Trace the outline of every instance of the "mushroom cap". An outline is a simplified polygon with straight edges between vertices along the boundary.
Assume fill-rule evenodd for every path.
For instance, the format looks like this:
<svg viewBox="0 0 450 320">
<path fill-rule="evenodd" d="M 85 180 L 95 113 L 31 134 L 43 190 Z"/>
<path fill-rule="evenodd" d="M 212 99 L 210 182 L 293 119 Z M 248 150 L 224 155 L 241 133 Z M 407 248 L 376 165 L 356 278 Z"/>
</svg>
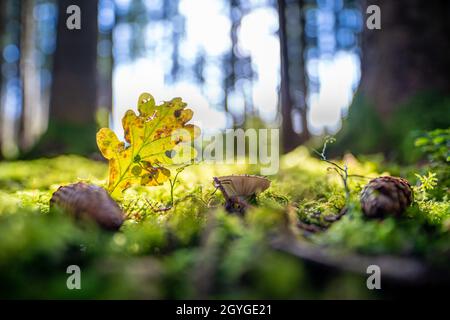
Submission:
<svg viewBox="0 0 450 320">
<path fill-rule="evenodd" d="M 246 197 L 254 195 L 264 191 L 269 188 L 270 184 L 270 180 L 264 177 L 253 175 L 232 175 L 226 176 L 216 177 L 225 191 L 229 197 L 239 196 Z"/>
</svg>

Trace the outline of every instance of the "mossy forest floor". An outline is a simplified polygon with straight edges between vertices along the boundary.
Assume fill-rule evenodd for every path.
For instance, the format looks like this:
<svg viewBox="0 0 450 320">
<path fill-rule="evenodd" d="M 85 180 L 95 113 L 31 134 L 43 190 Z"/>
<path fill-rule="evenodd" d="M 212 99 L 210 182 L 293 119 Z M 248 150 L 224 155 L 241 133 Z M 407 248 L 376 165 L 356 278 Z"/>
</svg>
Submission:
<svg viewBox="0 0 450 320">
<path fill-rule="evenodd" d="M 420 203 L 415 203 L 401 219 L 389 218 L 382 220 L 363 219 L 359 204 L 359 194 L 367 178 L 350 178 L 351 200 L 348 212 L 339 220 L 332 222 L 325 217 L 336 215 L 345 204 L 344 190 L 338 177 L 327 169 L 329 165 L 311 156 L 306 148 L 301 147 L 282 158 L 280 172 L 271 178 L 271 187 L 259 197 L 257 207 L 247 212 L 244 218 L 228 214 L 222 209 L 223 198 L 212 184 L 212 177 L 227 174 L 258 173 L 257 168 L 242 166 L 219 166 L 196 164 L 183 171 L 175 190 L 175 207 L 167 212 L 154 209 L 171 201 L 169 186 L 127 189 L 122 206 L 129 217 L 119 231 L 115 233 L 99 230 L 95 225 L 79 225 L 65 214 L 49 212 L 49 200 L 53 192 L 61 185 L 82 181 L 102 185 L 106 182 L 107 164 L 75 156 L 61 156 L 56 158 L 0 163 L 0 298 L 125 298 L 129 299 L 196 298 L 377 298 L 397 295 L 396 282 L 384 282 L 382 269 L 382 290 L 368 290 L 366 284 L 367 274 L 316 264 L 271 247 L 271 239 L 280 234 L 292 232 L 296 241 L 338 253 L 334 260 L 345 259 L 347 254 L 369 257 L 395 257 L 412 258 L 419 262 L 448 272 L 450 264 L 450 209 L 447 186 L 439 181 L 435 193 Z M 401 167 L 383 164 L 375 158 L 358 159 L 348 155 L 344 159 L 351 173 L 368 177 L 390 174 L 406 177 L 414 185 L 417 181 L 415 174 L 427 174 L 428 167 Z M 81 290 L 67 290 L 68 265 L 78 265 L 81 269 Z M 317 232 L 305 231 L 289 220 L 293 216 L 304 225 L 321 230 Z M 415 279 L 398 284 L 403 288 L 414 287 Z"/>
</svg>

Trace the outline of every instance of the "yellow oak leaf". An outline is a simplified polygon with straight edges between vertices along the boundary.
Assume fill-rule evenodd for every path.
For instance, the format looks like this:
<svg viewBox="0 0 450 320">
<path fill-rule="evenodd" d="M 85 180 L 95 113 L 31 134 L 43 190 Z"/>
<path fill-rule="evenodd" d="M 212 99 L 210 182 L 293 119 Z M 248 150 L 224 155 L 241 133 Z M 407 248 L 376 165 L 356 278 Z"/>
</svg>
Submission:
<svg viewBox="0 0 450 320">
<path fill-rule="evenodd" d="M 200 134 L 200 129 L 192 124 L 187 124 L 193 116 L 193 111 L 186 108 L 186 104 L 179 98 L 175 98 L 170 101 L 166 101 L 156 106 L 153 96 L 148 93 L 142 93 L 138 100 L 138 106 L 139 116 L 133 111 L 128 109 L 122 120 L 125 142 L 120 141 L 112 130 L 108 128 L 101 128 L 97 134 L 97 144 L 103 156 L 109 160 L 109 167 L 108 190 L 113 198 L 120 198 L 124 190 L 133 185 L 154 186 L 161 185 L 170 178 L 171 171 L 166 167 L 188 163 L 196 157 L 196 151 L 191 142 Z"/>
</svg>

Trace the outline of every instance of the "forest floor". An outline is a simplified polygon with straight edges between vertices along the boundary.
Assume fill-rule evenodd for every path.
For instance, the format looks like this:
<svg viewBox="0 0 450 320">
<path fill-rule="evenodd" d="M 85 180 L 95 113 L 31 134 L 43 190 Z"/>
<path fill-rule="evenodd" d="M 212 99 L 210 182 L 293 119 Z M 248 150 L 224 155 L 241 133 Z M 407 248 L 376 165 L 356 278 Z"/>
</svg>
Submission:
<svg viewBox="0 0 450 320">
<path fill-rule="evenodd" d="M 140 187 L 128 190 L 121 205 L 127 214 L 127 220 L 118 232 L 105 232 L 92 225 L 79 225 L 65 214 L 53 214 L 49 209 L 50 197 L 59 186 L 81 181 L 102 185 L 106 184 L 107 164 L 76 156 L 62 156 L 54 158 L 0 163 L 0 298 L 294 298 L 375 298 L 395 296 L 400 289 L 432 285 L 428 283 L 429 267 L 448 275 L 450 258 L 450 204 L 447 197 L 449 187 L 439 182 L 433 187 L 441 195 L 416 194 L 416 203 L 400 218 L 389 217 L 383 220 L 370 220 L 363 217 L 359 202 L 359 194 L 369 178 L 387 174 L 406 177 L 414 185 L 419 180 L 415 174 L 426 175 L 428 167 L 404 167 L 383 164 L 379 157 L 362 157 L 358 160 L 350 154 L 342 159 L 348 166 L 351 174 L 363 176 L 349 179 L 350 199 L 347 212 L 339 219 L 335 219 L 346 203 L 342 182 L 336 174 L 327 169 L 330 165 L 311 155 L 306 148 L 301 147 L 282 157 L 279 173 L 271 178 L 271 187 L 258 197 L 258 206 L 248 211 L 244 217 L 227 214 L 222 207 L 223 199 L 219 191 L 214 194 L 213 177 L 227 174 L 258 173 L 254 167 L 198 164 L 186 168 L 180 175 L 180 182 L 176 186 L 174 207 L 166 212 L 156 209 L 170 201 L 169 185 L 149 188 Z M 369 290 L 366 284 L 367 276 L 366 269 L 371 264 L 381 264 L 382 290 Z M 69 275 L 65 272 L 70 264 L 81 267 L 81 290 L 67 290 L 66 282 Z"/>
</svg>

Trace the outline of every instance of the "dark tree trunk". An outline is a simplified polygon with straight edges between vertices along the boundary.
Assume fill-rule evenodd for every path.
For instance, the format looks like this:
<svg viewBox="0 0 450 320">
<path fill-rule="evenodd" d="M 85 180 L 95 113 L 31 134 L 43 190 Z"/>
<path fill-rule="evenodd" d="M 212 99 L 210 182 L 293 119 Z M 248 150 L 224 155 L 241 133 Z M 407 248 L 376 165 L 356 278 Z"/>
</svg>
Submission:
<svg viewBox="0 0 450 320">
<path fill-rule="evenodd" d="M 286 5 L 285 0 L 278 0 L 279 30 L 280 45 L 281 65 L 280 101 L 282 124 L 282 144 L 283 152 L 289 152 L 299 145 L 298 136 L 294 130 L 292 120 L 293 104 L 290 92 L 289 65 L 287 35 L 286 10 Z"/>
<path fill-rule="evenodd" d="M 239 4 L 238 0 L 230 0 L 229 7 L 229 15 L 231 22 L 230 35 L 231 43 L 231 47 L 226 60 L 226 66 L 227 74 L 225 75 L 224 102 L 224 109 L 225 113 L 231 117 L 233 127 L 237 125 L 238 120 L 238 116 L 232 113 L 229 108 L 229 96 L 235 88 L 234 86 L 237 80 L 236 69 L 237 59 L 236 54 L 238 42 L 238 30 L 240 25 L 241 15 Z"/>
<path fill-rule="evenodd" d="M 338 143 L 330 151 L 350 151 L 354 153 L 374 153 L 383 152 L 388 159 L 410 163 L 416 161 L 421 155 L 413 143 L 417 133 L 438 128 L 447 128 L 450 124 L 447 112 L 450 95 L 450 78 L 447 73 L 450 68 L 450 44 L 448 40 L 450 32 L 450 2 L 446 0 L 425 1 L 415 0 L 375 0 L 364 2 L 361 8 L 364 20 L 367 21 L 371 13 L 367 13 L 368 5 L 378 5 L 381 13 L 381 29 L 369 30 L 365 22 L 363 28 L 361 46 L 362 51 L 361 64 L 361 79 L 360 86 L 350 107 L 347 118 L 343 122 L 343 128 L 337 136 Z"/>
<path fill-rule="evenodd" d="M 0 0 L 0 52 L 3 52 L 5 32 L 6 12 L 6 0 Z M 3 120 L 4 122 L 3 113 L 3 74 L 0 73 L 0 159 L 4 158 L 3 157 L 3 150 L 2 146 L 3 136 Z M 3 66 L 3 56 L 0 56 L 0 70 Z"/>
<path fill-rule="evenodd" d="M 363 96 L 374 105 L 375 109 L 382 119 L 386 120 L 397 107 L 418 93 L 429 90 L 438 91 L 445 94 L 450 94 L 450 78 L 448 74 L 450 67 L 450 60 L 449 56 L 450 48 L 449 36 L 450 32 L 450 1 L 446 0 L 425 1 L 417 0 L 374 0 L 365 2 L 363 6 L 363 14 L 367 19 L 366 9 L 368 5 L 378 5 L 381 10 L 381 30 L 369 30 L 365 26 L 362 37 L 362 75 L 359 92 Z"/>
<path fill-rule="evenodd" d="M 282 125 L 282 131 L 283 151 L 288 152 L 307 141 L 310 137 L 307 118 L 308 113 L 307 96 L 308 81 L 305 66 L 305 58 L 306 36 L 304 32 L 305 22 L 304 10 L 305 6 L 305 1 L 301 0 L 278 0 L 279 26 L 279 30 L 281 57 L 281 85 L 280 89 Z M 301 130 L 299 133 L 294 130 L 294 115 L 300 117 L 298 126 Z"/>
<path fill-rule="evenodd" d="M 96 73 L 97 45 L 97 11 L 98 2 L 95 0 L 79 0 L 76 3 L 81 9 L 81 30 L 69 30 L 66 25 L 66 21 L 69 15 L 65 12 L 67 8 L 74 3 L 72 0 L 58 0 L 58 11 L 57 44 L 54 59 L 52 92 L 50 106 L 50 121 L 55 121 L 82 124 L 88 124 L 94 122 L 95 118 L 96 100 L 97 96 Z"/>
<path fill-rule="evenodd" d="M 174 27 L 172 31 L 172 36 L 171 34 L 173 48 L 172 53 L 171 81 L 176 82 L 179 76 L 181 70 L 180 59 L 180 43 L 182 38 L 184 26 L 179 25 L 177 24 L 181 24 L 181 20 L 183 17 L 179 11 L 179 0 L 172 0 L 171 7 L 172 5 L 172 19 L 175 19 Z"/>
<path fill-rule="evenodd" d="M 68 152 L 79 153 L 89 153 L 96 150 L 95 141 L 95 118 L 97 103 L 97 46 L 98 28 L 97 24 L 98 0 L 79 0 L 75 2 L 71 0 L 58 0 L 57 42 L 54 56 L 53 73 L 50 102 L 49 119 L 49 130 L 43 147 L 47 152 L 60 153 Z M 81 10 L 81 29 L 68 29 L 66 25 L 67 18 L 71 15 L 66 13 L 67 8 L 75 3 Z"/>
<path fill-rule="evenodd" d="M 113 42 L 113 36 L 117 17 L 115 3 L 112 3 L 113 8 L 114 20 L 114 25 L 111 26 L 111 29 L 106 32 L 104 30 L 100 39 L 108 41 L 110 44 L 110 48 L 107 56 L 99 57 L 98 62 L 98 75 L 97 73 L 98 80 L 98 107 L 103 109 L 104 112 L 101 113 L 101 117 L 100 121 L 102 126 L 109 126 L 109 119 L 112 113 L 113 101 L 113 74 L 115 62 L 113 52 L 114 45 Z"/>
<path fill-rule="evenodd" d="M 109 67 L 107 76 L 105 80 L 105 92 L 106 102 L 105 102 L 109 115 L 112 115 L 113 109 L 113 75 L 115 63 L 113 49 L 113 41 L 114 25 L 108 34 L 108 37 L 111 44 L 110 56 L 108 57 L 109 59 Z"/>
<path fill-rule="evenodd" d="M 299 87 L 300 91 L 300 95 L 298 103 L 298 107 L 300 111 L 302 132 L 301 131 L 300 139 L 301 143 L 306 142 L 311 137 L 310 132 L 308 126 L 308 106 L 307 102 L 308 84 L 308 78 L 305 65 L 306 37 L 305 28 L 306 24 L 305 9 L 305 0 L 298 0 L 299 10 L 300 17 L 299 17 L 301 29 L 300 40 L 299 75 L 300 83 Z"/>
</svg>

